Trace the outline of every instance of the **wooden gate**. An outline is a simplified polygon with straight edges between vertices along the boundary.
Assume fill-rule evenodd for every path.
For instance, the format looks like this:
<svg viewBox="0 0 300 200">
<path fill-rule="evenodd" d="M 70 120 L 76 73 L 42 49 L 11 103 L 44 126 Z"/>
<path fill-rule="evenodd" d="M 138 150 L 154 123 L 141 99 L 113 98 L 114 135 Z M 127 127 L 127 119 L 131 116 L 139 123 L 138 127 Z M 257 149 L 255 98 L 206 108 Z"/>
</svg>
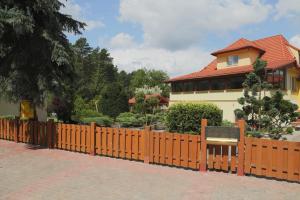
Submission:
<svg viewBox="0 0 300 200">
<path fill-rule="evenodd" d="M 201 125 L 201 155 L 202 157 L 200 165 L 200 171 L 206 171 L 208 167 L 208 169 L 214 170 L 218 170 L 235 173 L 236 171 L 239 176 L 244 175 L 244 165 L 243 167 L 244 159 L 244 133 L 245 121 L 243 120 L 238 121 L 237 127 L 210 127 L 212 128 L 207 127 L 207 120 L 202 118 Z"/>
</svg>

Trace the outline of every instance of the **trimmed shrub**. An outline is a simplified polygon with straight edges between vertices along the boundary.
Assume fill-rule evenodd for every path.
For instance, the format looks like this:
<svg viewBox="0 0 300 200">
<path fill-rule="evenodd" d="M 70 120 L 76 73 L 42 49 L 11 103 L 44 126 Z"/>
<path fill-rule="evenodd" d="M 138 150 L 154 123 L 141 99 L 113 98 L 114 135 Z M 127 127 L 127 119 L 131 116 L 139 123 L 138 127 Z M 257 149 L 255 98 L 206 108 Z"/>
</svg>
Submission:
<svg viewBox="0 0 300 200">
<path fill-rule="evenodd" d="M 249 131 L 247 132 L 246 133 L 247 137 L 262 138 L 265 134 L 263 132 L 255 131 Z"/>
<path fill-rule="evenodd" d="M 104 115 L 101 113 L 88 109 L 82 109 L 84 110 L 80 110 L 80 112 L 77 112 L 75 116 L 74 114 L 72 117 L 72 120 L 78 123 L 83 124 L 88 124 L 92 122 L 95 122 L 97 125 L 102 126 L 111 126 L 113 123 L 113 119 L 108 116 Z"/>
<path fill-rule="evenodd" d="M 144 122 L 144 120 L 140 115 L 128 112 L 124 112 L 126 113 L 122 113 L 116 118 L 116 122 L 118 122 L 119 123 L 121 127 L 139 127 L 143 126 Z"/>
<path fill-rule="evenodd" d="M 169 130 L 169 131 L 174 132 L 185 133 L 189 132 L 190 133 L 192 132 L 198 134 L 200 133 L 201 119 L 204 118 L 208 119 L 208 125 L 213 126 L 220 126 L 222 122 L 222 110 L 217 107 L 216 105 L 212 104 L 178 104 L 170 107 L 168 110 L 166 118 L 167 126 Z"/>
<path fill-rule="evenodd" d="M 232 121 L 227 120 L 223 120 L 222 123 L 221 127 L 222 126 L 227 127 L 234 127 L 234 123 L 230 122 Z"/>
<path fill-rule="evenodd" d="M 16 118 L 16 116 L 12 115 L 2 115 L 1 117 L 0 115 L 0 119 L 10 119 L 11 120 Z"/>
<path fill-rule="evenodd" d="M 294 131 L 293 127 L 287 127 L 285 132 L 287 133 L 285 134 L 292 134 Z"/>
<path fill-rule="evenodd" d="M 104 116 L 104 115 L 100 117 L 85 117 L 80 119 L 80 122 L 84 124 L 91 124 L 89 123 L 94 122 L 99 126 L 111 126 L 113 123 L 113 119 L 107 116 Z"/>
</svg>

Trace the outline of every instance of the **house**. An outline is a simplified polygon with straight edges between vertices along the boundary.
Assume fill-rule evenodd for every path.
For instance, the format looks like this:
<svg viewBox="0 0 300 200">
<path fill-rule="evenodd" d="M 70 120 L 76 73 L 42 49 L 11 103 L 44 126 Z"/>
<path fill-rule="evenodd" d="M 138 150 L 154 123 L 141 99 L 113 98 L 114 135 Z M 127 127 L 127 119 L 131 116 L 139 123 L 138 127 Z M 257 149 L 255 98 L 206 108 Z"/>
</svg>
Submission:
<svg viewBox="0 0 300 200">
<path fill-rule="evenodd" d="M 150 95 L 145 95 L 145 100 L 150 98 L 153 97 L 158 98 L 159 102 L 159 105 L 160 109 L 166 109 L 168 106 L 169 102 L 169 98 L 164 97 L 159 94 L 148 94 Z M 129 98 L 128 102 L 130 106 L 131 110 L 132 108 L 136 102 L 136 99 L 134 97 L 130 99 Z"/>
<path fill-rule="evenodd" d="M 281 88 L 286 95 L 285 98 L 290 100 L 295 103 L 300 107 L 300 101 L 299 86 L 300 74 L 299 57 L 300 49 L 292 45 L 281 35 L 277 35 L 252 41 L 242 38 L 222 49 L 216 51 L 211 54 L 216 58 L 205 67 L 199 71 L 184 75 L 172 78 L 168 81 L 171 85 L 170 101 L 170 105 L 180 103 L 195 103 L 206 102 L 213 103 L 223 110 L 223 119 L 234 121 L 235 119 L 234 110 L 241 107 L 237 101 L 238 98 L 243 96 L 243 91 L 242 84 L 245 78 L 245 75 L 253 70 L 253 64 L 257 58 L 267 61 L 267 81 L 273 84 L 274 88 Z"/>
</svg>

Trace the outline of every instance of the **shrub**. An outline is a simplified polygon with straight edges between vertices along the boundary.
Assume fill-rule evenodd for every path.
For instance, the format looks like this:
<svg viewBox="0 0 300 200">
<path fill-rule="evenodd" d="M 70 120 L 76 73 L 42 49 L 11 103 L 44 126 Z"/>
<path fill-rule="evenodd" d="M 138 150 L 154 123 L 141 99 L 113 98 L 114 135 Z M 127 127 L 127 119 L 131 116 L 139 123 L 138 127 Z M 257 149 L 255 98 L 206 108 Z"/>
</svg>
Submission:
<svg viewBox="0 0 300 200">
<path fill-rule="evenodd" d="M 91 122 L 95 122 L 97 125 L 102 126 L 111 126 L 113 123 L 113 119 L 107 116 L 104 115 L 100 117 L 85 117 L 80 119 L 80 122 L 84 124 L 90 124 Z"/>
<path fill-rule="evenodd" d="M 262 138 L 264 135 L 264 133 L 257 131 L 249 131 L 245 134 L 249 137 Z"/>
<path fill-rule="evenodd" d="M 104 115 L 100 113 L 89 109 L 84 109 L 79 112 L 75 113 L 75 115 L 73 115 L 72 114 L 71 119 L 74 121 L 78 123 L 82 123 L 82 119 L 85 118 L 90 118 L 101 117 Z"/>
<path fill-rule="evenodd" d="M 228 120 L 223 120 L 222 122 L 222 126 L 227 127 L 233 127 L 234 125 L 234 123 L 233 123 Z"/>
<path fill-rule="evenodd" d="M 140 115 L 128 112 L 124 112 L 126 113 L 122 113 L 116 118 L 116 122 L 118 122 L 121 126 L 122 127 L 138 127 L 143 126 L 144 122 L 144 120 Z"/>
<path fill-rule="evenodd" d="M 212 104 L 178 104 L 170 107 L 167 113 L 166 120 L 169 131 L 183 133 L 187 132 L 191 132 L 200 133 L 200 122 L 202 118 L 204 118 L 208 119 L 208 125 L 213 126 L 217 126 L 221 125 L 222 121 L 222 110 L 217 107 L 216 105 Z"/>
<path fill-rule="evenodd" d="M 157 118 L 156 117 L 155 125 L 155 129 L 162 130 L 163 130 L 167 129 L 166 116 L 167 116 L 166 112 L 160 112 L 155 114 Z"/>
<path fill-rule="evenodd" d="M 1 117 L 0 115 L 0 119 L 11 119 L 9 120 L 14 119 L 17 117 L 13 115 L 2 115 Z"/>
<path fill-rule="evenodd" d="M 287 135 L 288 134 L 292 134 L 294 131 L 293 127 L 287 127 L 286 130 Z"/>
</svg>

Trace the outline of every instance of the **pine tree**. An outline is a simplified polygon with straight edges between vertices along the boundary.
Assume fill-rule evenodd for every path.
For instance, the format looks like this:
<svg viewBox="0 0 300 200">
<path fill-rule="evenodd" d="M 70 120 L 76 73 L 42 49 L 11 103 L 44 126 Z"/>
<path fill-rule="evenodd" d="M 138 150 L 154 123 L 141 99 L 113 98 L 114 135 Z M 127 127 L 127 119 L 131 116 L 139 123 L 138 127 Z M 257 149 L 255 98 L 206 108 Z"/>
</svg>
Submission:
<svg viewBox="0 0 300 200">
<path fill-rule="evenodd" d="M 238 118 L 244 118 L 249 126 L 250 126 L 252 130 L 260 130 L 261 126 L 262 111 L 263 105 L 263 97 L 266 91 L 273 86 L 265 81 L 265 72 L 267 64 L 264 60 L 257 59 L 253 66 L 254 71 L 248 74 L 243 84 L 244 92 L 244 97 L 239 98 L 238 101 L 242 106 L 242 109 L 235 109 L 235 113 Z"/>
<path fill-rule="evenodd" d="M 84 29 L 85 24 L 74 20 L 71 16 L 60 13 L 60 8 L 64 5 L 57 0 L 37 0 L 33 1 L 15 0 L 0 0 L 0 78 L 1 94 L 5 94 L 11 101 L 18 101 L 22 99 L 27 99 L 31 100 L 36 104 L 44 104 L 47 92 L 53 92 L 57 93 L 62 88 L 66 81 L 72 74 L 72 64 L 70 59 L 72 52 L 67 38 L 65 32 L 80 34 L 80 30 Z"/>
<path fill-rule="evenodd" d="M 284 95 L 280 89 L 275 91 L 270 89 L 273 89 L 272 85 L 266 82 L 266 69 L 267 63 L 264 61 L 258 59 L 253 65 L 254 71 L 248 74 L 243 84 L 244 90 L 244 97 L 239 98 L 238 101 L 242 106 L 242 109 L 236 109 L 235 112 L 237 118 L 244 118 L 251 129 L 252 133 L 259 133 L 259 135 L 263 132 L 271 138 L 275 139 L 279 139 L 285 133 L 284 128 L 288 127 L 291 123 L 297 119 L 298 115 L 296 112 L 299 107 L 295 104 L 294 104 L 288 100 L 284 100 Z M 266 95 L 266 91 L 271 94 L 268 96 Z"/>
</svg>

